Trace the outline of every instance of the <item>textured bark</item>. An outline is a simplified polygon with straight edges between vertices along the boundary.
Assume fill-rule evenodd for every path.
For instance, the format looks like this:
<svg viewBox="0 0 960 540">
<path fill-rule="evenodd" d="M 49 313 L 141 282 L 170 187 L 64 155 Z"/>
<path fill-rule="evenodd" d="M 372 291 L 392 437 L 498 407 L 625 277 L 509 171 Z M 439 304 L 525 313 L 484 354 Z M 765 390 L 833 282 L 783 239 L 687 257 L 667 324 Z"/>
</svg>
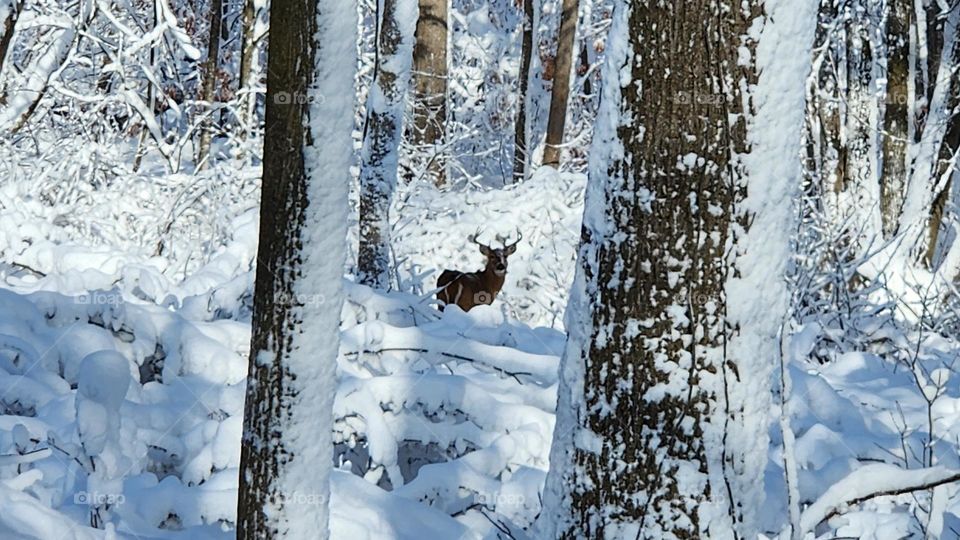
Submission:
<svg viewBox="0 0 960 540">
<path fill-rule="evenodd" d="M 403 107 L 409 76 L 411 48 L 409 29 L 402 28 L 402 21 L 398 19 L 398 6 L 408 15 L 416 8 L 410 4 L 417 0 L 381 0 L 381 18 L 377 44 L 378 52 L 373 84 L 368 100 L 366 125 L 361 155 L 359 212 L 358 282 L 378 289 L 388 289 L 390 285 L 390 232 L 389 209 L 397 180 L 398 154 L 402 125 Z"/>
<path fill-rule="evenodd" d="M 254 0 L 243 0 L 241 56 L 238 78 L 238 88 L 241 95 L 240 106 L 241 116 L 240 136 L 242 140 L 248 136 L 253 120 L 253 113 L 256 102 L 256 95 L 253 91 L 256 85 L 256 81 L 253 77 L 254 58 L 257 53 L 257 46 L 256 25 L 259 15 Z"/>
<path fill-rule="evenodd" d="M 518 75 L 517 113 L 515 123 L 515 147 L 513 176 L 515 180 L 522 180 L 526 174 L 528 159 L 527 112 L 527 103 L 533 44 L 533 33 L 534 7 L 533 0 L 522 0 L 523 6 L 523 26 L 521 50 L 521 60 Z"/>
<path fill-rule="evenodd" d="M 332 403 L 335 390 L 335 365 L 342 300 L 342 274 L 345 261 L 349 173 L 352 150 L 349 135 L 353 125 L 353 88 L 356 60 L 356 4 L 348 0 L 272 0 L 270 16 L 273 27 L 269 47 L 260 221 L 251 341 L 241 453 L 237 530 L 238 539 L 287 538 L 328 538 L 328 477 L 332 462 Z"/>
<path fill-rule="evenodd" d="M 584 303 L 569 316 L 572 337 L 564 358 L 561 390 L 576 394 L 576 423 L 569 452 L 570 468 L 559 481 L 569 499 L 557 538 L 701 538 L 708 524 L 701 523 L 701 505 L 726 497 L 730 486 L 715 485 L 708 475 L 708 451 L 720 463 L 719 450 L 706 447 L 704 428 L 716 416 L 725 417 L 716 392 L 726 365 L 722 352 L 727 339 L 725 282 L 730 265 L 726 250 L 735 224 L 734 205 L 742 196 L 742 163 L 734 157 L 746 150 L 746 115 L 741 82 L 754 80 L 750 68 L 737 64 L 739 41 L 756 13 L 742 13 L 757 6 L 733 1 L 689 0 L 638 5 L 621 2 L 616 9 L 629 11 L 625 32 L 609 38 L 627 40 L 626 52 L 616 52 L 617 63 L 605 67 L 604 106 L 614 107 L 619 121 L 599 133 L 603 155 L 592 157 L 576 288 Z M 578 370 L 582 366 L 582 380 L 569 380 L 568 370 Z M 628 72 L 631 83 L 612 91 Z"/>
<path fill-rule="evenodd" d="M 555 67 L 543 160 L 543 165 L 559 166 L 569 96 L 570 84 L 579 7 L 579 0 L 563 0 L 557 52 L 555 59 Z"/>
<path fill-rule="evenodd" d="M 415 32 L 414 61 L 414 72 L 413 139 L 415 144 L 434 147 L 434 154 L 431 160 L 429 169 L 438 185 L 444 184 L 446 180 L 445 152 L 442 147 L 445 137 L 448 59 L 447 43 L 448 35 L 448 0 L 419 0 L 420 11 Z"/>
<path fill-rule="evenodd" d="M 903 203 L 907 180 L 906 151 L 911 135 L 908 131 L 909 70 L 909 29 L 912 22 L 913 2 L 909 0 L 892 0 L 887 24 L 886 37 L 888 54 L 887 65 L 886 101 L 883 121 L 881 193 L 881 215 L 884 238 L 890 238 L 895 234 L 898 222 L 899 213 Z"/>
<path fill-rule="evenodd" d="M 212 135 L 213 104 L 215 100 L 215 88 L 219 63 L 219 57 L 221 26 L 223 15 L 223 0 L 211 0 L 209 19 L 209 29 L 207 59 L 204 68 L 204 77 L 200 100 L 208 103 L 209 111 L 200 133 L 199 149 L 196 159 L 201 168 L 206 168 L 209 164 L 210 158 L 209 154 Z"/>
<path fill-rule="evenodd" d="M 854 5 L 854 16 L 846 21 L 846 93 L 843 97 L 846 105 L 845 115 L 844 152 L 845 205 L 840 209 L 842 216 L 850 218 L 852 227 L 857 231 L 856 243 L 861 249 L 879 244 L 881 232 L 880 188 L 876 172 L 876 159 L 874 152 L 877 146 L 875 116 L 877 104 L 873 88 L 873 49 L 870 34 L 876 30 L 871 14 L 866 5 Z"/>
<path fill-rule="evenodd" d="M 13 1 L 11 5 L 6 17 L 3 22 L 2 33 L 0 36 L 0 73 L 2 73 L 3 69 L 15 31 L 17 19 L 23 3 L 19 1 Z"/>
</svg>

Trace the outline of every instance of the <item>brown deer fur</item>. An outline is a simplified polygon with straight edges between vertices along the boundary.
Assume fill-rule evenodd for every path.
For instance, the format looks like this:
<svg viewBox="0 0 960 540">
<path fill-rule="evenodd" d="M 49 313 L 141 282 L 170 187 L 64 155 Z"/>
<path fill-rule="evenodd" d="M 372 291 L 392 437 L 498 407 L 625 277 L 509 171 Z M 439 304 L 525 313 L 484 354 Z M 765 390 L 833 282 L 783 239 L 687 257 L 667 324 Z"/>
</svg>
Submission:
<svg viewBox="0 0 960 540">
<path fill-rule="evenodd" d="M 486 264 L 482 270 L 474 272 L 464 272 L 453 270 L 443 270 L 437 281 L 438 291 L 437 298 L 441 303 L 439 308 L 442 312 L 445 305 L 456 304 L 465 312 L 480 304 L 490 305 L 504 285 L 507 268 L 507 258 L 515 252 L 517 243 L 523 238 L 521 234 L 515 242 L 497 250 L 476 241 L 477 234 L 469 239 L 478 245 L 480 251 L 486 258 Z"/>
</svg>

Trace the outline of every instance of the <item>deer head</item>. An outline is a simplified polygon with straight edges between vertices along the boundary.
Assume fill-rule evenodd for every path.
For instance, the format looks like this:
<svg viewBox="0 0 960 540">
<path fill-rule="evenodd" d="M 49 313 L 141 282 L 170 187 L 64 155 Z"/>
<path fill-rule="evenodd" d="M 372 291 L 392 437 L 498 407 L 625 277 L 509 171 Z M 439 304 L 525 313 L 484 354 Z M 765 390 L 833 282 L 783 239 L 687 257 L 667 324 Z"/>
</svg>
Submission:
<svg viewBox="0 0 960 540">
<path fill-rule="evenodd" d="M 497 241 L 504 247 L 498 249 L 492 248 L 488 245 L 480 243 L 477 239 L 480 233 L 479 229 L 474 235 L 470 237 L 471 242 L 477 244 L 481 253 L 486 257 L 486 263 L 485 270 L 493 272 L 494 275 L 501 277 L 506 275 L 507 269 L 507 258 L 516 251 L 516 246 L 522 238 L 522 233 L 518 230 L 518 235 L 517 240 L 510 244 L 506 244 L 506 238 L 498 234 L 496 236 Z"/>
</svg>

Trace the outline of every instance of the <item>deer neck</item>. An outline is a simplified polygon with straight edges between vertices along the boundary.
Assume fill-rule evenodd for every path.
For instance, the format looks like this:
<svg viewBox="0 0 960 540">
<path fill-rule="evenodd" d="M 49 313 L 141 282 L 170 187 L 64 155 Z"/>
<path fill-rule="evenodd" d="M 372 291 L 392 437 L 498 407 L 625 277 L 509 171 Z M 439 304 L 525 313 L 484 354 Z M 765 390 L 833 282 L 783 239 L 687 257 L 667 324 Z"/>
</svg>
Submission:
<svg viewBox="0 0 960 540">
<path fill-rule="evenodd" d="M 480 274 L 481 279 L 485 288 L 495 296 L 501 289 L 505 280 L 505 274 L 498 276 L 495 271 L 492 265 L 488 264 Z"/>
</svg>

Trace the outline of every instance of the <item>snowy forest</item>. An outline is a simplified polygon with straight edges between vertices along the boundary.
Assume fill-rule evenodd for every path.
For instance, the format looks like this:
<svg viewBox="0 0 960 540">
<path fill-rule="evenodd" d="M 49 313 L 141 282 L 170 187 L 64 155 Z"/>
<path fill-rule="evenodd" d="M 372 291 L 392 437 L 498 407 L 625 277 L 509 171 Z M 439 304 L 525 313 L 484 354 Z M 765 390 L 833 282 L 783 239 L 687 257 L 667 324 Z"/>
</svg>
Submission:
<svg viewBox="0 0 960 540">
<path fill-rule="evenodd" d="M 960 539 L 960 302 L 960 0 L 0 0 L 0 540 L 274 539 L 395 540 L 713 539 L 720 540 Z"/>
</svg>

